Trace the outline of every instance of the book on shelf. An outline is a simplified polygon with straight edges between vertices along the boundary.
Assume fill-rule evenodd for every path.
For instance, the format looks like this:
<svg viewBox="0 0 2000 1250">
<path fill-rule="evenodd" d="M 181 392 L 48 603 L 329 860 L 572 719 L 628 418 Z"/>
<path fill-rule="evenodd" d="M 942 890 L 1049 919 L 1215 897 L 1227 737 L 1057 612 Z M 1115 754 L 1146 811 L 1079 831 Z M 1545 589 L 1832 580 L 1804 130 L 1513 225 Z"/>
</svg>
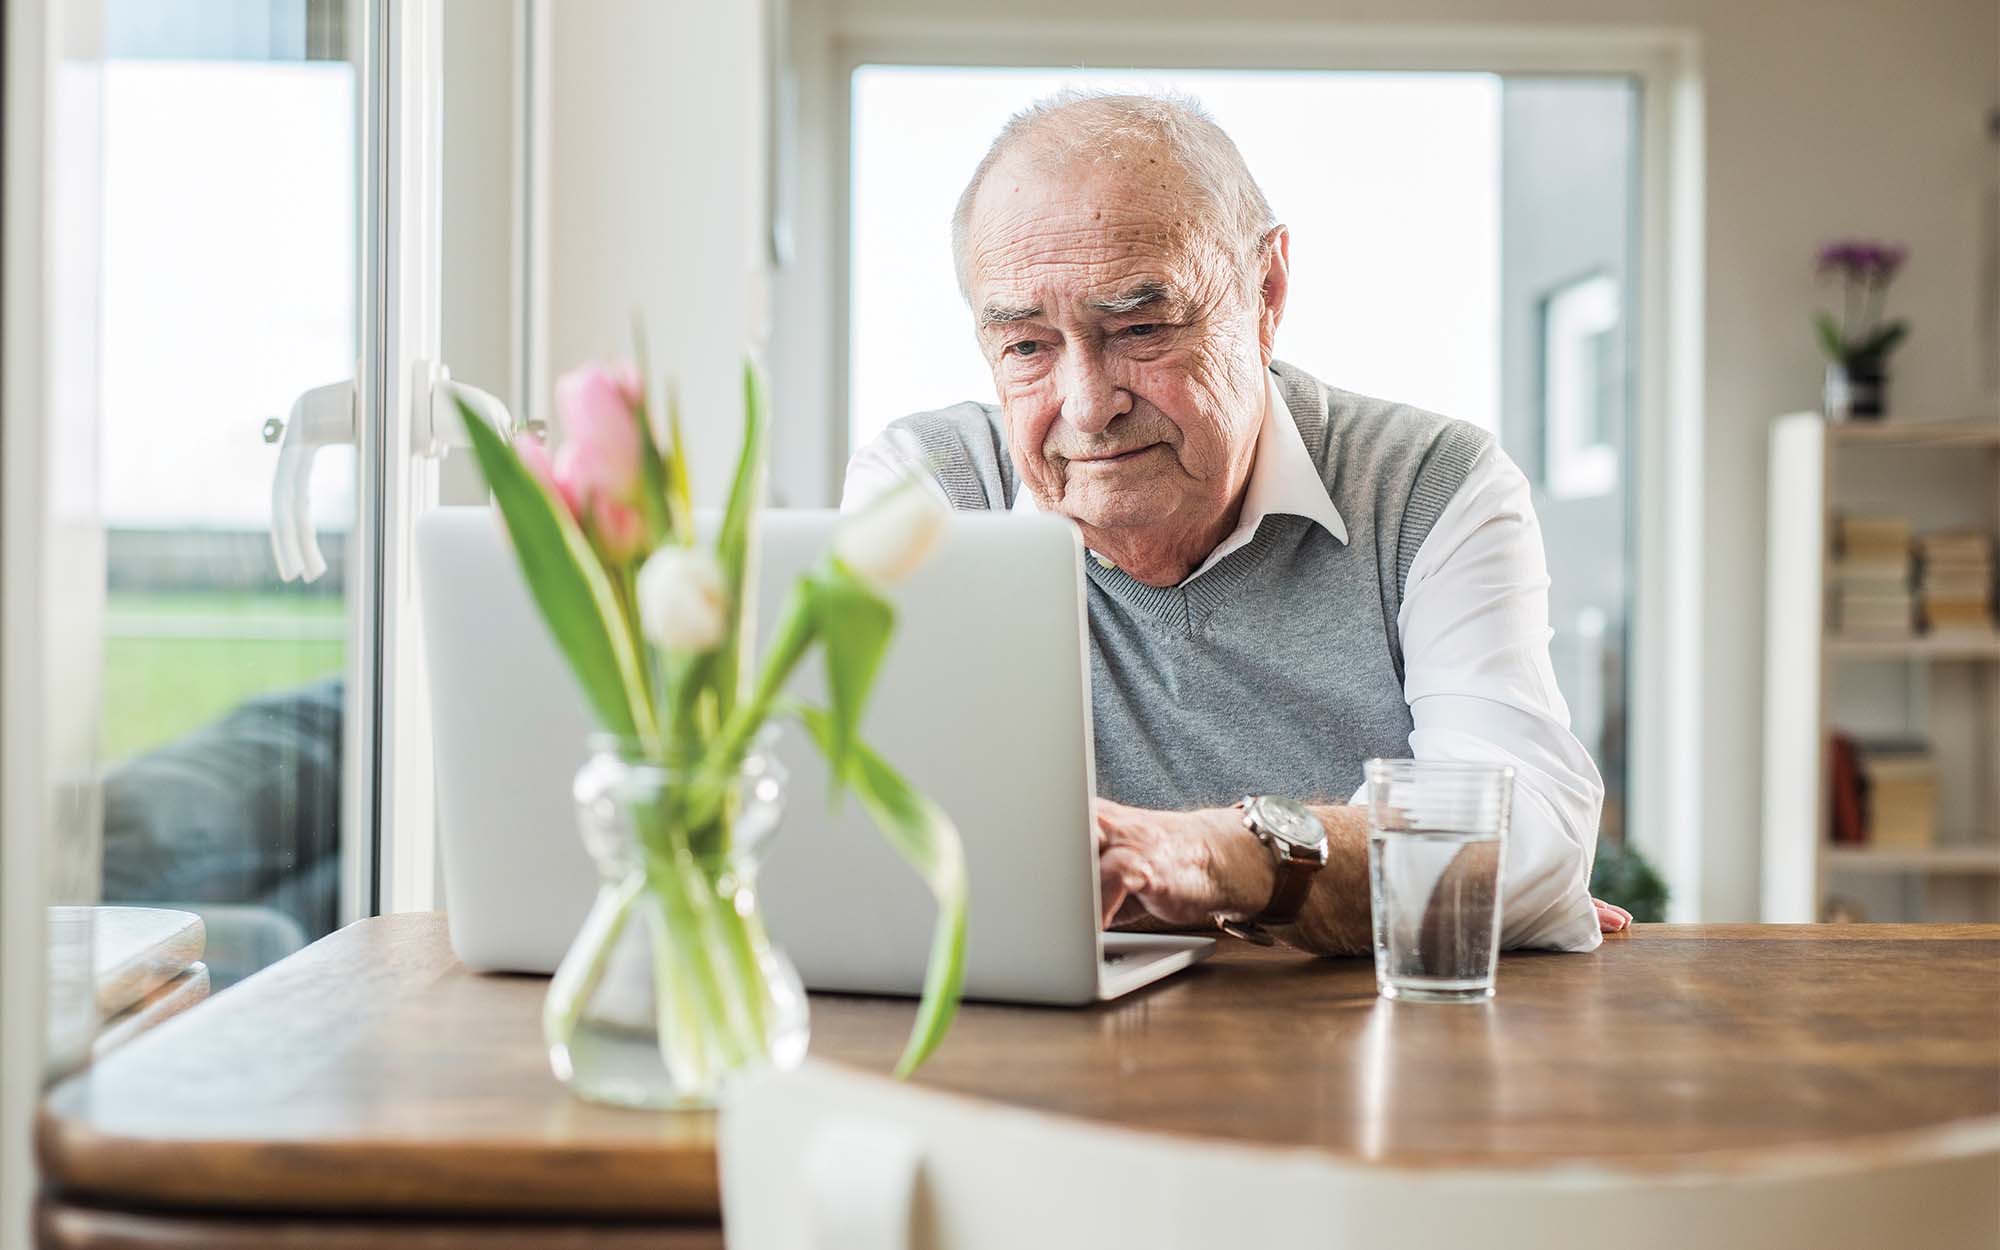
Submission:
<svg viewBox="0 0 2000 1250">
<path fill-rule="evenodd" d="M 1944 570 L 1929 570 L 1921 580 L 1920 589 L 1926 599 L 1952 600 L 1986 604 L 1992 600 L 1992 575 L 1990 569 L 1947 566 Z"/>
<path fill-rule="evenodd" d="M 1911 552 L 1912 528 L 1908 518 L 1896 516 L 1853 514 L 1842 513 L 1835 519 L 1835 547 L 1845 558 L 1860 560 L 1883 559 L 1894 557 L 1907 558 Z"/>
<path fill-rule="evenodd" d="M 1831 574 L 1834 587 L 1842 592 L 1871 593 L 1897 593 L 1908 590 L 1911 582 L 1911 569 L 1908 560 L 1893 563 L 1840 560 L 1832 566 Z"/>
<path fill-rule="evenodd" d="M 1991 606 L 1983 602 L 1938 602 L 1926 599 L 1922 611 L 1927 633 L 1957 635 L 1967 634 L 1982 635 L 1993 633 L 1996 628 L 1996 620 Z"/>
<path fill-rule="evenodd" d="M 1937 784 L 1936 763 L 1928 744 L 1918 740 L 1876 740 L 1859 743 L 1859 764 L 1864 787 L 1864 814 L 1868 841 L 1874 845 L 1904 848 L 1930 847 L 1935 839 Z"/>
<path fill-rule="evenodd" d="M 1946 530 L 1918 534 L 1913 541 L 1916 552 L 1926 565 L 1944 564 L 1983 565 L 1990 570 L 1995 550 L 1994 537 L 1987 532 L 1975 529 Z"/>
<path fill-rule="evenodd" d="M 1859 564 L 1845 559 L 1834 564 L 1833 579 L 1837 617 L 1846 632 L 1877 634 L 1897 630 L 1905 619 L 1902 606 L 1893 592 L 1899 585 L 1914 588 L 1912 620 L 1926 633 L 1945 635 L 1987 635 L 1995 632 L 1995 543 L 1993 535 L 1979 528 L 1924 532 L 1908 538 L 1904 554 L 1883 552 Z M 1872 527 L 1864 524 L 1860 538 L 1864 545 L 1891 546 L 1902 527 L 1892 519 L 1874 518 Z"/>
<path fill-rule="evenodd" d="M 1831 839 L 1837 845 L 1868 845 L 1904 849 L 1928 848 L 1936 842 L 1937 766 L 1928 745 L 1918 740 L 1858 741 L 1845 734 L 1834 734 L 1829 768 Z"/>
<path fill-rule="evenodd" d="M 1834 612 L 1839 633 L 1850 636 L 1905 636 L 1913 634 L 1916 620 L 1916 598 L 1907 591 L 1892 593 L 1856 593 L 1842 590 L 1836 594 Z"/>
<path fill-rule="evenodd" d="M 1866 834 L 1861 807 L 1861 789 L 1858 758 L 1854 740 L 1846 734 L 1834 733 L 1831 737 L 1829 767 L 1831 792 L 1829 805 L 1831 841 L 1837 845 L 1857 846 L 1865 843 Z"/>
</svg>

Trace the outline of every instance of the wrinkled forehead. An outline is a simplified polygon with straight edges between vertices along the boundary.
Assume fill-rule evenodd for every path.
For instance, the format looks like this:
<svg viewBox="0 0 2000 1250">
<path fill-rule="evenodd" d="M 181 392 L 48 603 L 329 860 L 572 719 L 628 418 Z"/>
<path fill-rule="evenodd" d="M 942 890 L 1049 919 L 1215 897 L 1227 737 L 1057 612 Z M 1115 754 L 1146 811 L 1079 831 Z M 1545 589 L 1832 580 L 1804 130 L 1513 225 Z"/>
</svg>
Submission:
<svg viewBox="0 0 2000 1250">
<path fill-rule="evenodd" d="M 1049 168 L 1013 161 L 997 164 L 979 189 L 967 234 L 968 296 L 979 324 L 1092 311 L 1130 311 L 1140 305 L 1200 301 L 1226 273 L 1228 261 L 1210 231 L 1202 228 L 1204 206 L 1191 202 L 1185 180 L 1160 171 L 1061 166 Z"/>
</svg>

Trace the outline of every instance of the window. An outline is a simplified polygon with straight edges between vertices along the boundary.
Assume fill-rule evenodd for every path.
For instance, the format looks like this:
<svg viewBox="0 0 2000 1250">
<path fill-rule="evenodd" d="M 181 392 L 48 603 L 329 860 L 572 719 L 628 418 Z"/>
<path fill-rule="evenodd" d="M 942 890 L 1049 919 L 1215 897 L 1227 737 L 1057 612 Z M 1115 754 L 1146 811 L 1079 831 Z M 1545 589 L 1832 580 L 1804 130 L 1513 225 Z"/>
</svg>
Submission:
<svg viewBox="0 0 2000 1250">
<path fill-rule="evenodd" d="M 343 705 L 349 658 L 348 537 L 357 514 L 353 449 L 325 450 L 313 470 L 311 504 L 329 571 L 309 584 L 280 581 L 270 541 L 275 450 L 263 437 L 267 418 L 283 418 L 302 391 L 354 378 L 358 346 L 358 75 L 348 53 L 350 9 L 338 0 L 266 0 L 192 6 L 115 0 L 105 6 L 100 485 L 107 558 L 102 736 L 105 810 L 103 899 L 183 907 L 205 917 L 211 977 L 223 986 L 329 930 L 339 921 Z"/>
<path fill-rule="evenodd" d="M 1605 836 L 1625 831 L 1627 664 L 1631 587 L 1630 467 L 1638 151 L 1638 85 L 1626 76 L 1535 77 L 1509 74 L 1196 70 L 1074 71 L 866 64 L 852 74 L 848 439 L 857 447 L 904 414 L 994 394 L 950 265 L 949 222 L 958 194 L 1007 116 L 1061 87 L 1178 91 L 1198 97 L 1232 137 L 1292 237 L 1292 288 L 1277 353 L 1334 385 L 1443 412 L 1492 430 L 1534 485 L 1552 572 L 1552 655 L 1578 734 L 1606 775 Z"/>
</svg>

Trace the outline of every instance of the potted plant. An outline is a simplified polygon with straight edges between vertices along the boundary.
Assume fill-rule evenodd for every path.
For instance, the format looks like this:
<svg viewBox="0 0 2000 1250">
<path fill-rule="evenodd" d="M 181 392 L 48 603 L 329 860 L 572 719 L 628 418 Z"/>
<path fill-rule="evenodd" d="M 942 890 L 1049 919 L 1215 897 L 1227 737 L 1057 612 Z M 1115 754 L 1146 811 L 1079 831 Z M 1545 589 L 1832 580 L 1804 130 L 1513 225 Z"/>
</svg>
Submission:
<svg viewBox="0 0 2000 1250">
<path fill-rule="evenodd" d="M 1821 278 L 1833 277 L 1841 284 L 1843 309 L 1838 320 L 1824 310 L 1814 316 L 1820 346 L 1828 358 L 1824 391 L 1825 413 L 1829 419 L 1880 419 L 1887 407 L 1887 358 L 1908 333 L 1905 320 L 1883 321 L 1884 294 L 1909 254 L 1906 248 L 1897 244 L 1851 239 L 1827 243 L 1818 250 L 1817 271 Z"/>
<path fill-rule="evenodd" d="M 724 512 L 710 537 L 698 533 L 678 404 L 652 405 L 641 367 L 586 364 L 559 379 L 555 398 L 562 441 L 552 459 L 532 435 L 497 432 L 461 403 L 461 415 L 532 595 L 602 729 L 575 784 L 580 830 L 602 881 L 593 908 L 551 981 L 542 1021 L 552 1069 L 576 1094 L 594 1100 L 643 1107 L 711 1107 L 731 1074 L 757 1063 L 796 1064 L 807 1045 L 806 999 L 795 970 L 769 940 L 756 894 L 756 870 L 781 814 L 785 777 L 769 750 L 770 726 L 781 717 L 800 721 L 827 760 L 835 786 L 849 789 L 934 893 L 939 907 L 924 995 L 898 1072 L 912 1071 L 940 1041 L 956 1009 L 963 971 L 967 894 L 958 838 L 951 821 L 858 737 L 862 711 L 893 632 L 894 612 L 881 589 L 918 567 L 941 533 L 946 507 L 912 484 L 844 522 L 824 560 L 790 587 L 762 655 L 756 654 L 754 549 L 764 473 L 766 418 L 757 371 L 744 365 L 744 437 Z M 786 679 L 815 648 L 825 661 L 827 706 L 809 707 L 785 695 Z"/>
</svg>

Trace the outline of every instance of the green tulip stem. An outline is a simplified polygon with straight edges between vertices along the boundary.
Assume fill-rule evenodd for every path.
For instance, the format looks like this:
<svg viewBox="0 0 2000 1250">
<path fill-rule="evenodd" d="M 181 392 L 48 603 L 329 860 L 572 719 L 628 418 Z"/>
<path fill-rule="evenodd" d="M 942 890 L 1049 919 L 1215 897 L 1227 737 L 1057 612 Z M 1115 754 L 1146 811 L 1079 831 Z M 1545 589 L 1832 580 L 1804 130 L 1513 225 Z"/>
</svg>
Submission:
<svg viewBox="0 0 2000 1250">
<path fill-rule="evenodd" d="M 718 976 L 707 939 L 714 931 L 715 889 L 696 861 L 689 847 L 688 826 L 677 818 L 670 794 L 665 802 L 636 804 L 634 812 L 647 863 L 647 875 L 660 899 L 673 952 L 686 974 L 702 1021 L 711 1027 L 727 1066 L 740 1066 L 750 1042 L 749 1012 L 741 1001 L 740 987 Z"/>
<path fill-rule="evenodd" d="M 818 624 L 810 596 L 803 585 L 792 588 L 751 696 L 735 705 L 715 739 L 701 773 L 707 779 L 718 782 L 712 792 L 721 794 L 720 780 L 734 775 L 758 729 L 766 722 L 783 687 L 805 655 L 818 633 Z M 692 823 L 698 827 L 712 818 L 712 799 L 691 813 Z"/>
<path fill-rule="evenodd" d="M 657 1042 L 662 1058 L 677 1084 L 686 1089 L 700 1090 L 710 1087 L 711 1051 L 715 1060 L 725 1063 L 708 1015 L 692 1000 L 692 980 L 684 966 L 688 944 L 676 940 L 674 910 L 661 887 L 653 884 L 645 894 L 654 909 L 648 928 L 652 950 Z"/>
<path fill-rule="evenodd" d="M 768 988 L 759 951 L 768 944 L 754 910 L 748 912 L 737 904 L 745 883 L 738 881 L 733 870 L 725 868 L 716 878 L 717 888 L 717 905 L 714 909 L 716 948 L 729 958 L 731 972 L 741 989 L 758 1055 L 768 1053 L 770 1038 L 767 1007 Z"/>
</svg>

